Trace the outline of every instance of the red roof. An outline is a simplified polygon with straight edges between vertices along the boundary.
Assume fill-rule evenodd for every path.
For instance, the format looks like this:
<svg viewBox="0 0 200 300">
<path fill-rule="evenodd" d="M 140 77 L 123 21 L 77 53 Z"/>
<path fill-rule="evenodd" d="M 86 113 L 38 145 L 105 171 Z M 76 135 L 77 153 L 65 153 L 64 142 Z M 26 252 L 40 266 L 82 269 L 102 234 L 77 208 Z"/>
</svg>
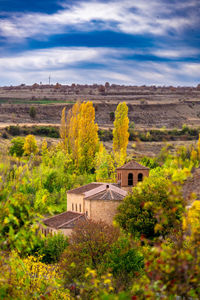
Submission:
<svg viewBox="0 0 200 300">
<path fill-rule="evenodd" d="M 84 193 L 94 189 L 101 186 L 103 184 L 101 183 L 97 183 L 94 182 L 90 183 L 86 185 L 82 186 L 78 188 L 73 189 L 68 191 L 67 193 L 81 194 L 85 194 Z"/>
<path fill-rule="evenodd" d="M 73 228 L 76 223 L 77 222 L 81 219 L 86 219 L 85 214 L 78 213 L 76 212 L 68 211 L 66 212 L 65 212 L 43 220 L 43 222 L 46 226 L 57 229 L 72 228 Z"/>
<path fill-rule="evenodd" d="M 133 160 L 125 164 L 121 167 L 117 168 L 117 170 L 149 170 L 149 168 L 142 165 L 138 163 Z"/>
</svg>

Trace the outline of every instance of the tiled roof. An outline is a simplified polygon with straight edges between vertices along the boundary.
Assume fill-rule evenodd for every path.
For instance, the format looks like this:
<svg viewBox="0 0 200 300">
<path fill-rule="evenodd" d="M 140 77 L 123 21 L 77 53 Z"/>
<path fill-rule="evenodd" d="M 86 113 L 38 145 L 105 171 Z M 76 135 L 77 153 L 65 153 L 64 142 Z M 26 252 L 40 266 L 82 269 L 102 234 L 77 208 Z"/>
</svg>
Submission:
<svg viewBox="0 0 200 300">
<path fill-rule="evenodd" d="M 106 190 L 104 191 L 89 197 L 88 197 L 84 199 L 91 200 L 120 200 L 120 201 L 124 199 L 124 196 L 121 195 L 111 190 L 106 191 Z"/>
<path fill-rule="evenodd" d="M 94 189 L 101 186 L 104 183 L 97 183 L 93 182 L 88 184 L 75 189 L 70 190 L 66 193 L 82 194 L 84 194 L 84 193 Z"/>
<path fill-rule="evenodd" d="M 68 211 L 63 213 L 43 220 L 43 222 L 46 226 L 57 229 L 66 228 L 73 228 L 76 223 L 77 222 L 81 219 L 86 219 L 85 215 L 83 214 L 78 213 L 70 211 Z"/>
<path fill-rule="evenodd" d="M 117 187 L 112 185 L 113 184 L 105 184 L 100 188 L 102 189 L 98 188 L 94 190 L 88 195 L 85 195 L 87 196 L 83 199 L 90 200 L 120 200 L 120 201 L 124 199 L 124 198 L 127 194 L 127 192 Z"/>
<path fill-rule="evenodd" d="M 148 170 L 150 169 L 138 163 L 133 160 L 125 164 L 121 167 L 117 168 L 117 170 L 125 170 L 123 169 L 128 170 Z"/>
</svg>

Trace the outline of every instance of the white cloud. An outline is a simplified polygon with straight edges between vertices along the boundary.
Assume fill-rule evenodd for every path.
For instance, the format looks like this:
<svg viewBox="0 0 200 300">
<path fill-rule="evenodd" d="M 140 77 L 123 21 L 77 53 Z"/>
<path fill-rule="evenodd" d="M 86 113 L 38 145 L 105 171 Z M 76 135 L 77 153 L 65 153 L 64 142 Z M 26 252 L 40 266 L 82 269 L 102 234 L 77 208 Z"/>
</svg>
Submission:
<svg viewBox="0 0 200 300">
<path fill-rule="evenodd" d="M 17 14 L 5 19 L 0 19 L 0 35 L 6 37 L 20 39 L 34 36 L 35 38 L 58 33 L 65 33 L 69 31 L 71 27 L 78 30 L 85 30 L 90 31 L 96 29 L 110 29 L 114 31 L 121 31 L 126 33 L 135 34 L 151 33 L 152 34 L 165 34 L 169 30 L 178 31 L 186 27 L 191 26 L 196 22 L 196 17 L 190 18 L 181 16 L 170 16 L 171 13 L 173 15 L 175 5 L 167 4 L 159 0 L 151 0 L 151 2 L 144 0 L 137 1 L 135 0 L 125 0 L 120 2 L 115 0 L 111 0 L 105 3 L 100 1 L 90 2 L 87 1 L 65 6 L 60 10 L 53 14 L 36 13 L 22 14 Z"/>
<path fill-rule="evenodd" d="M 200 50 L 192 48 L 188 48 L 174 49 L 164 49 L 160 48 L 162 49 L 153 50 L 152 48 L 151 53 L 154 55 L 158 57 L 169 58 L 179 58 L 190 57 L 194 57 L 200 54 Z"/>
<path fill-rule="evenodd" d="M 29 51 L 22 53 L 16 57 L 8 57 L 0 58 L 0 73 L 4 75 L 0 82 L 0 85 L 12 85 L 24 83 L 29 84 L 42 81 L 43 83 L 47 83 L 49 74 L 51 74 L 52 82 L 69 83 L 75 82 L 78 83 L 103 83 L 107 81 L 114 83 L 140 85 L 150 85 L 154 84 L 159 85 L 196 85 L 200 82 L 196 81 L 200 76 L 200 63 L 172 62 L 168 63 L 164 62 L 159 62 L 127 60 L 126 55 L 132 53 L 132 50 L 108 48 L 96 48 L 78 47 L 66 48 L 54 48 L 46 50 L 42 50 Z M 98 62 L 100 67 L 95 66 Z"/>
</svg>

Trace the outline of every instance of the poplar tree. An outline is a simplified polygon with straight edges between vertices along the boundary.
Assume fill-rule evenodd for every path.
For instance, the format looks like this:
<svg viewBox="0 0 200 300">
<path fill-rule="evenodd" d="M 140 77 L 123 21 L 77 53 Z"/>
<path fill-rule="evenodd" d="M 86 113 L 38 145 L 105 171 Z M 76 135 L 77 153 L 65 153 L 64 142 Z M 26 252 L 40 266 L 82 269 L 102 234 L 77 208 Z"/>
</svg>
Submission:
<svg viewBox="0 0 200 300">
<path fill-rule="evenodd" d="M 99 142 L 98 135 L 98 126 L 95 122 L 95 110 L 91 101 L 87 101 L 89 102 L 84 102 L 82 103 L 80 108 L 80 112 L 78 116 L 78 123 L 79 127 L 78 134 L 78 162 L 80 170 L 85 171 L 89 171 L 94 168 L 95 164 L 95 154 L 97 150 Z"/>
<path fill-rule="evenodd" d="M 66 151 L 67 149 L 67 133 L 66 118 L 66 107 L 64 107 L 61 114 L 61 118 L 60 133 L 60 137 L 62 141 L 62 146 Z"/>
<path fill-rule="evenodd" d="M 119 103 L 115 112 L 115 117 L 113 133 L 113 149 L 115 156 L 118 158 L 117 161 L 120 157 L 120 161 L 125 161 L 126 157 L 126 153 L 129 137 L 129 133 L 128 131 L 129 127 L 128 108 L 125 102 L 121 103 Z"/>
<path fill-rule="evenodd" d="M 81 103 L 79 101 L 75 103 L 72 108 L 68 113 L 67 118 L 67 125 L 68 143 L 68 152 L 72 154 L 72 157 L 75 162 L 76 165 L 78 165 L 78 146 L 79 128 L 80 118 L 79 114 L 80 114 Z"/>
</svg>

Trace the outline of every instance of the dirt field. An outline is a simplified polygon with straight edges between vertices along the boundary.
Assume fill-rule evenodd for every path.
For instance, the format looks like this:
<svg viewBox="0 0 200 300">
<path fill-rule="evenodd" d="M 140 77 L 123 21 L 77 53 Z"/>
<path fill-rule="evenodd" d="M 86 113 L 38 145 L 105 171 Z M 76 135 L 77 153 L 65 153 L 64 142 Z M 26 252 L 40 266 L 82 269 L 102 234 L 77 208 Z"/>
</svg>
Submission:
<svg viewBox="0 0 200 300">
<path fill-rule="evenodd" d="M 6 87 L 0 89 L 0 126 L 5 123 L 10 123 L 19 124 L 23 123 L 46 124 L 59 124 L 62 110 L 66 105 L 66 110 L 70 109 L 75 101 L 80 100 L 90 100 L 94 102 L 96 113 L 96 120 L 100 127 L 108 128 L 112 127 L 113 121 L 110 114 L 115 111 L 118 103 L 125 100 L 129 108 L 129 119 L 135 123 L 137 129 L 160 128 L 164 126 L 167 128 L 180 128 L 184 124 L 192 126 L 200 126 L 200 88 L 194 88 L 154 87 L 135 87 L 111 85 L 101 86 L 97 85 L 89 86 L 85 85 L 59 86 L 44 86 L 34 85 L 32 86 Z M 31 119 L 29 112 L 32 105 L 36 110 L 36 115 L 35 119 Z"/>
</svg>

